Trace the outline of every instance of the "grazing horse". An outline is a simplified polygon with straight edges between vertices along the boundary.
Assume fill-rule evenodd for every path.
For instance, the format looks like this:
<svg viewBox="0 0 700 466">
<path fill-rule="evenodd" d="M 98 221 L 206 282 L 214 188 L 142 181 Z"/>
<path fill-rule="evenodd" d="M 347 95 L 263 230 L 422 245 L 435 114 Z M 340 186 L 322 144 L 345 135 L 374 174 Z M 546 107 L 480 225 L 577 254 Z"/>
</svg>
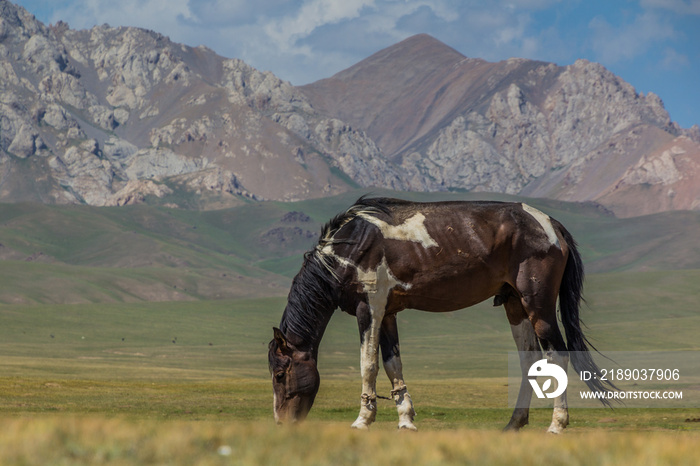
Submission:
<svg viewBox="0 0 700 466">
<path fill-rule="evenodd" d="M 381 350 L 384 369 L 393 387 L 391 392 L 398 411 L 399 428 L 415 430 L 413 404 L 403 378 L 396 315 L 407 308 L 433 312 L 447 312 L 465 308 L 494 296 L 494 305 L 503 305 L 521 358 L 522 380 L 516 408 L 506 428 L 516 430 L 528 423 L 529 406 L 533 390 L 527 379 L 528 368 L 541 358 L 541 346 L 549 360 L 566 370 L 570 355 L 574 370 L 599 374 L 579 324 L 579 306 L 582 291 L 583 267 L 574 239 L 560 223 L 527 204 L 494 202 L 453 202 L 417 203 L 394 199 L 364 197 L 324 226 L 317 246 L 305 254 L 302 268 L 293 281 L 279 328 L 275 328 L 268 355 L 274 394 L 274 415 L 277 422 L 294 422 L 306 418 L 321 384 L 317 366 L 319 345 L 332 314 L 338 308 L 356 317 L 360 331 L 362 392 L 359 415 L 352 427 L 366 430 L 376 418 L 376 379 L 379 367 L 378 355 Z M 565 392 L 556 398 L 550 432 L 559 433 L 568 425 L 568 410 Z M 598 377 L 590 377 L 587 383 L 593 391 L 608 391 Z M 564 341 L 557 324 L 557 297 L 568 345 Z"/>
</svg>

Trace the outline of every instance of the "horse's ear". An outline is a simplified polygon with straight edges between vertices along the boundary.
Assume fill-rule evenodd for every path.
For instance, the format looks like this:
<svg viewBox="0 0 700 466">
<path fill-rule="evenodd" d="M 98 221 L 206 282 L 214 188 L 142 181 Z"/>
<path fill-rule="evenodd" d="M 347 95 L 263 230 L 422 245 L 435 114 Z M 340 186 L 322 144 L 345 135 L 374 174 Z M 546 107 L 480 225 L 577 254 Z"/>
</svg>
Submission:
<svg viewBox="0 0 700 466">
<path fill-rule="evenodd" d="M 285 336 L 281 330 L 275 327 L 273 327 L 274 337 L 280 350 L 285 353 L 288 349 L 287 341 Z"/>
</svg>

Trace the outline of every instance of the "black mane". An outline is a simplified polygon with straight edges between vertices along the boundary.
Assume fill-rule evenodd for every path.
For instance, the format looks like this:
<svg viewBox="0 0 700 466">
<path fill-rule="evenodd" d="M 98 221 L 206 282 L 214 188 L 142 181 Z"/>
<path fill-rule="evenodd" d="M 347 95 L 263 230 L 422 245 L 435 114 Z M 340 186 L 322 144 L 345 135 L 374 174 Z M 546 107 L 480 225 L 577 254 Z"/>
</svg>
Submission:
<svg viewBox="0 0 700 466">
<path fill-rule="evenodd" d="M 323 247 L 334 242 L 333 240 L 336 233 L 346 224 L 357 216 L 361 212 L 374 214 L 381 213 L 386 215 L 390 215 L 390 210 L 389 206 L 393 201 L 404 202 L 406 201 L 383 198 L 369 198 L 362 196 L 349 208 L 344 212 L 337 215 L 322 227 L 321 233 L 318 244 L 317 250 L 323 249 Z"/>
<path fill-rule="evenodd" d="M 334 217 L 322 227 L 320 238 L 316 247 L 304 254 L 304 261 L 301 269 L 294 279 L 288 297 L 288 301 L 279 327 L 286 336 L 295 335 L 308 345 L 317 345 L 333 312 L 338 306 L 340 284 L 334 270 L 337 265 L 336 260 L 322 252 L 324 247 L 335 243 L 335 234 L 345 225 L 362 212 L 366 213 L 390 215 L 390 206 L 404 201 L 382 198 L 369 198 L 362 196 L 350 208 Z"/>
<path fill-rule="evenodd" d="M 297 335 L 304 342 L 312 346 L 318 343 L 332 314 L 338 305 L 338 297 L 339 285 L 335 277 L 318 258 L 314 250 L 305 253 L 304 262 L 301 269 L 294 279 L 288 297 L 288 301 L 280 325 L 282 332 L 289 338 L 291 334 Z"/>
<path fill-rule="evenodd" d="M 406 200 L 394 198 L 376 197 L 371 198 L 366 196 L 361 196 L 352 207 L 362 207 L 372 209 L 390 216 L 391 212 L 391 208 L 395 206 L 403 206 L 413 204 L 413 202 Z"/>
</svg>

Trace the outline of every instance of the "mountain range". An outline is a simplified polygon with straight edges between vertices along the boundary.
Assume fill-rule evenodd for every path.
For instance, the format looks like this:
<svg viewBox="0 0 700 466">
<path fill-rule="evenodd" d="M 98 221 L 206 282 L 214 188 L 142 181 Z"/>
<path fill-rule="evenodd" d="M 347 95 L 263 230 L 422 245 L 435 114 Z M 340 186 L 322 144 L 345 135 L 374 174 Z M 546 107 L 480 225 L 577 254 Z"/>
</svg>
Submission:
<svg viewBox="0 0 700 466">
<path fill-rule="evenodd" d="M 428 35 L 416 35 L 375 54 L 336 75 L 298 88 L 268 72 L 259 71 L 240 60 L 224 58 L 203 46 L 194 48 L 173 42 L 156 32 L 135 28 L 100 26 L 78 32 L 62 22 L 47 27 L 20 6 L 0 0 L 0 202 L 36 202 L 50 204 L 124 205 L 140 203 L 208 210 L 238 205 L 257 199 L 288 201 L 325 197 L 360 188 L 382 187 L 395 190 L 496 192 L 569 201 L 594 202 L 621 218 L 671 210 L 700 210 L 700 127 L 682 128 L 672 121 L 660 98 L 652 93 L 644 95 L 599 64 L 579 60 L 568 66 L 516 58 L 495 63 L 465 56 Z"/>
</svg>

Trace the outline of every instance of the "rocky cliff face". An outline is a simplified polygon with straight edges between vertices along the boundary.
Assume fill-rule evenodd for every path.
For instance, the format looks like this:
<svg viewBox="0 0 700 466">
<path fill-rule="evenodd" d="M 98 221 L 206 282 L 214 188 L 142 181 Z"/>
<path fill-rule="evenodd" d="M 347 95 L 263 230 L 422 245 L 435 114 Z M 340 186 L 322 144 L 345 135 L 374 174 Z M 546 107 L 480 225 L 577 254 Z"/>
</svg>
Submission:
<svg viewBox="0 0 700 466">
<path fill-rule="evenodd" d="M 157 33 L 133 28 L 96 27 L 86 31 L 72 31 L 64 22 L 47 28 L 26 11 L 4 0 L 0 0 L 0 201 L 30 200 L 54 203 L 85 203 L 93 205 L 121 205 L 149 200 L 169 205 L 182 205 L 185 198 L 198 207 L 221 207 L 241 202 L 241 198 L 293 200 L 342 192 L 357 184 L 404 187 L 398 175 L 363 131 L 357 130 L 339 120 L 318 114 L 296 88 L 268 73 L 261 73 L 239 60 L 222 58 L 204 47 L 192 48 L 173 43 Z"/>
<path fill-rule="evenodd" d="M 63 23 L 47 27 L 21 8 L 5 0 L 0 0 L 0 201 L 27 201 L 121 205 L 143 202 L 182 207 L 221 208 L 251 199 L 294 200 L 340 193 L 357 186 L 420 190 L 480 190 L 599 202 L 625 216 L 667 209 L 699 209 L 700 201 L 700 129 L 684 130 L 672 123 L 658 96 L 644 96 L 599 65 L 581 60 L 568 67 L 517 59 L 496 63 L 467 58 L 428 36 L 416 36 L 389 48 L 328 79 L 298 89 L 239 60 L 222 58 L 204 47 L 192 48 L 171 42 L 168 38 L 145 29 L 100 27 L 76 32 Z"/>
</svg>

